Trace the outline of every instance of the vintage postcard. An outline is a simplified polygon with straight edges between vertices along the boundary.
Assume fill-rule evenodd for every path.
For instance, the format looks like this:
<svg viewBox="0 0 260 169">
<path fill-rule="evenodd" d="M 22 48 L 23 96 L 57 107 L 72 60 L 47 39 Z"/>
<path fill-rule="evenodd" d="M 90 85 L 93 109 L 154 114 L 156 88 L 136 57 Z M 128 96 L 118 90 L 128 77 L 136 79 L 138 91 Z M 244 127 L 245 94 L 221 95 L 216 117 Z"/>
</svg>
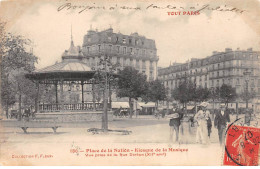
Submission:
<svg viewBox="0 0 260 169">
<path fill-rule="evenodd" d="M 2 0 L 0 4 L 0 59 L 1 75 L 0 140 L 0 165 L 5 166 L 259 166 L 260 114 L 260 0 L 254 0 L 97 0 Z"/>
</svg>

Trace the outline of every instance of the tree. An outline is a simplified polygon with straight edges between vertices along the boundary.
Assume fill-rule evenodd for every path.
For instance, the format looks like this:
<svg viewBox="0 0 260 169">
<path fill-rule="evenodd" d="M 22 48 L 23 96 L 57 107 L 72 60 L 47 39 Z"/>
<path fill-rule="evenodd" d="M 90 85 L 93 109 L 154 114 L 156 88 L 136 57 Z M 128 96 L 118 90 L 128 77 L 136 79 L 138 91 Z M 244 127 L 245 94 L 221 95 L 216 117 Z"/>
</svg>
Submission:
<svg viewBox="0 0 260 169">
<path fill-rule="evenodd" d="M 244 101 L 248 101 L 252 99 L 256 96 L 256 92 L 254 91 L 249 92 L 245 91 L 243 92 L 238 96 Z"/>
<path fill-rule="evenodd" d="M 116 81 L 114 76 L 115 76 L 114 72 L 115 72 L 118 65 L 119 64 L 113 64 L 108 56 L 104 56 L 103 58 L 100 58 L 99 66 L 94 76 L 94 78 L 93 80 L 98 83 L 101 91 L 103 91 L 103 110 L 102 123 L 102 127 L 101 127 L 106 133 L 108 130 L 108 114 L 107 116 L 108 107 L 109 87 L 110 89 L 112 84 L 113 85 L 115 84 L 111 82 L 114 81 Z M 97 95 L 93 94 L 93 101 L 97 100 L 95 98 L 95 96 Z M 94 101 L 94 105 L 95 107 L 95 103 Z M 94 88 L 93 92 L 95 90 Z"/>
<path fill-rule="evenodd" d="M 28 39 L 26 39 L 21 36 L 14 35 L 10 33 L 5 33 L 5 23 L 0 22 L 0 42 L 1 70 L 1 101 L 2 107 L 4 107 L 6 111 L 8 117 L 8 110 L 11 105 L 15 103 L 15 96 L 18 96 L 19 104 L 19 120 L 21 116 L 21 109 L 22 95 L 27 95 L 29 91 L 29 93 L 33 92 L 33 89 L 31 85 L 28 80 L 24 78 L 24 74 L 32 71 L 35 69 L 34 64 L 38 60 L 31 52 L 26 51 L 30 47 L 31 41 Z M 26 90 L 27 87 L 30 90 Z"/>
<path fill-rule="evenodd" d="M 180 83 L 178 87 L 175 88 L 172 92 L 172 97 L 176 100 L 177 100 L 184 105 L 185 109 L 185 113 L 186 112 L 187 102 L 192 101 L 194 98 L 195 92 L 194 92 L 196 88 L 195 84 L 190 81 L 187 81 L 186 79 Z"/>
<path fill-rule="evenodd" d="M 196 87 L 194 94 L 195 92 L 193 99 L 193 101 L 198 102 L 202 102 L 208 100 L 210 95 L 210 91 L 206 88 L 198 87 L 197 89 Z"/>
<path fill-rule="evenodd" d="M 209 91 L 209 98 L 212 100 L 213 104 L 213 109 L 215 113 L 215 101 L 219 100 L 220 98 L 220 88 L 218 87 L 214 88 L 211 88 Z"/>
<path fill-rule="evenodd" d="M 117 96 L 121 98 L 123 97 L 127 97 L 129 100 L 130 114 L 130 118 L 132 118 L 133 110 L 132 99 L 138 100 L 138 97 L 141 97 L 145 95 L 147 91 L 146 91 L 148 87 L 148 84 L 146 80 L 146 76 L 140 73 L 135 69 L 132 67 L 126 67 L 122 70 L 119 70 L 118 77 L 118 83 Z"/>
<path fill-rule="evenodd" d="M 236 92 L 235 88 L 234 88 L 231 86 L 224 84 L 220 87 L 219 94 L 220 92 L 220 97 L 223 102 L 225 102 L 226 106 L 230 101 L 233 101 L 237 95 Z"/>
<path fill-rule="evenodd" d="M 158 107 L 158 101 L 161 101 L 166 99 L 167 98 L 166 94 L 166 90 L 164 86 L 160 80 L 156 80 L 148 82 L 148 87 L 146 91 L 146 93 L 142 98 L 143 100 L 147 102 L 149 101 L 156 102 L 156 107 Z"/>
</svg>

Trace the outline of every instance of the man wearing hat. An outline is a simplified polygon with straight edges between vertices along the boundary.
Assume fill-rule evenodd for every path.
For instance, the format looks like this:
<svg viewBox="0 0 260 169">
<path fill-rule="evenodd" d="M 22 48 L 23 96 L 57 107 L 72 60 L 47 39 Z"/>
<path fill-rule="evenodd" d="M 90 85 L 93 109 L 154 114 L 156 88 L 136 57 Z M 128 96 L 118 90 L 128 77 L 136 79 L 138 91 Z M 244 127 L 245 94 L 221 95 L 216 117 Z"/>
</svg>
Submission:
<svg viewBox="0 0 260 169">
<path fill-rule="evenodd" d="M 171 143 L 173 140 L 173 136 L 174 130 L 176 135 L 175 138 L 175 142 L 178 142 L 179 140 L 179 128 L 181 123 L 180 122 L 181 118 L 182 120 L 183 114 L 179 108 L 180 107 L 176 106 L 175 111 L 172 109 L 169 110 L 169 115 L 167 115 L 167 118 L 171 119 L 170 120 L 169 124 L 170 128 L 170 139 Z"/>
<path fill-rule="evenodd" d="M 221 110 L 217 111 L 216 116 L 214 122 L 214 126 L 218 129 L 219 141 L 221 145 L 223 144 L 225 131 L 226 131 L 226 126 L 229 121 L 230 123 L 230 119 L 229 114 L 226 109 L 226 107 L 224 103 L 220 104 L 220 109 Z"/>
</svg>

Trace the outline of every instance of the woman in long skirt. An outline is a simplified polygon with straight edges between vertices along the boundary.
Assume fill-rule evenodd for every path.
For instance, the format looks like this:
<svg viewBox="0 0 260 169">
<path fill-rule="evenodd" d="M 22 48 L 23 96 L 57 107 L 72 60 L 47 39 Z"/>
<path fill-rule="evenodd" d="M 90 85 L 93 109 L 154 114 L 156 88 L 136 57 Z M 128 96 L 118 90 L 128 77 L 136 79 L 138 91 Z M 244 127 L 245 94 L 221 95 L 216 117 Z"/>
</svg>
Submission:
<svg viewBox="0 0 260 169">
<path fill-rule="evenodd" d="M 204 102 L 200 104 L 201 110 L 199 110 L 196 114 L 194 118 L 194 120 L 196 120 L 198 124 L 196 136 L 196 142 L 199 143 L 205 144 L 209 144 L 208 129 L 207 125 L 207 121 L 209 118 L 210 114 L 208 110 L 206 110 L 206 108 L 208 104 L 209 103 Z"/>
</svg>

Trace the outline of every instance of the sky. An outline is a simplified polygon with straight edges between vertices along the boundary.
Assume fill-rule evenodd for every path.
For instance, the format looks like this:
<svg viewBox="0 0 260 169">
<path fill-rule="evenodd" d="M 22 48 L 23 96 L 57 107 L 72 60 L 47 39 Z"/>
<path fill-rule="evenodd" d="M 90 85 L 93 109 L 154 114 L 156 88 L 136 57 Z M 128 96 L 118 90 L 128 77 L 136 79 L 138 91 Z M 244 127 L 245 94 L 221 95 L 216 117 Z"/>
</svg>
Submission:
<svg viewBox="0 0 260 169">
<path fill-rule="evenodd" d="M 32 40 L 34 53 L 39 59 L 36 68 L 42 68 L 61 60 L 61 56 L 64 51 L 69 48 L 71 36 L 71 26 L 74 44 L 82 46 L 84 36 L 90 28 L 91 24 L 93 29 L 104 30 L 111 26 L 115 32 L 120 32 L 127 35 L 135 32 L 155 41 L 159 58 L 158 66 L 162 67 L 166 67 L 175 62 L 185 62 L 192 58 L 203 58 L 211 55 L 213 51 L 223 51 L 227 48 L 246 50 L 248 48 L 252 48 L 255 50 L 260 50 L 260 33 L 258 25 L 260 23 L 256 16 L 258 8 L 254 8 L 255 4 L 226 3 L 221 1 L 205 2 L 206 1 L 197 2 L 176 0 L 166 2 L 142 1 L 128 3 L 121 1 L 98 1 L 94 2 L 88 1 L 71 1 L 59 0 L 55 1 L 39 1 L 29 4 L 20 5 L 8 2 L 13 5 L 8 5 L 2 17 L 9 22 L 8 29 L 12 33 L 21 35 Z M 145 9 L 151 4 L 162 7 L 169 5 L 176 6 L 179 10 L 182 6 L 187 12 L 190 6 L 196 6 L 198 10 L 203 5 L 208 4 L 212 7 L 220 6 L 224 8 L 224 4 L 231 9 L 234 7 L 248 10 L 242 13 L 228 11 L 224 12 L 213 10 L 202 10 L 199 15 L 168 15 L 168 12 L 175 11 L 171 9 L 157 9 L 153 8 Z M 77 7 L 69 9 L 64 8 L 60 11 L 57 10 L 65 3 L 70 3 Z M 80 6 L 95 6 L 96 9 L 90 9 L 79 13 L 83 8 L 77 8 Z M 126 9 L 119 9 L 123 6 L 132 7 L 140 7 L 142 10 Z M 117 4 L 117 9 L 109 10 L 110 7 L 115 7 Z M 98 9 L 96 7 L 105 7 L 105 9 Z"/>
</svg>

